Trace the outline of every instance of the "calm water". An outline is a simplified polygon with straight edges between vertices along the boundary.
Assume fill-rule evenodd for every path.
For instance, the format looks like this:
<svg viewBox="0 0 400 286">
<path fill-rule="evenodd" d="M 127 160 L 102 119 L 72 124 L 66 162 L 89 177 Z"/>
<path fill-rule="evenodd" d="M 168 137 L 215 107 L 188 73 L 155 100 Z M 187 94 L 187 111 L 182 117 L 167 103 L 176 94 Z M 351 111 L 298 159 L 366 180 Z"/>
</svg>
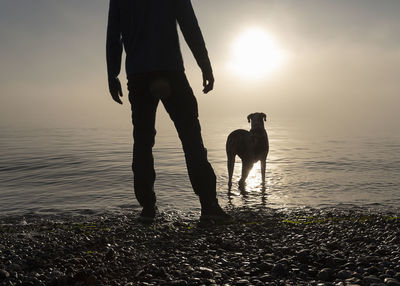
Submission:
<svg viewBox="0 0 400 286">
<path fill-rule="evenodd" d="M 400 204 L 400 138 L 354 138 L 350 139 L 304 136 L 299 132 L 290 131 L 287 127 L 275 125 L 268 126 L 271 148 L 267 165 L 267 182 L 264 190 L 260 184 L 261 180 L 259 163 L 254 167 L 247 181 L 247 193 L 239 193 L 236 184 L 228 194 L 225 149 L 226 136 L 234 129 L 249 127 L 240 121 L 228 123 L 218 122 L 203 126 L 203 134 L 208 153 L 218 178 L 218 194 L 221 205 L 278 208 L 318 207 L 369 208 L 398 211 Z M 114 130 L 106 129 L 36 129 L 26 130 L 2 129 L 0 140 L 0 215 L 33 213 L 68 214 L 115 212 L 138 208 L 132 189 L 131 162 L 131 129 Z M 199 210 L 199 203 L 191 189 L 179 141 L 174 130 L 168 127 L 159 129 L 154 153 L 157 173 L 156 190 L 159 208 L 168 211 L 177 210 L 182 211 Z M 237 158 L 234 177 L 235 182 L 239 180 L 241 164 Z"/>
</svg>

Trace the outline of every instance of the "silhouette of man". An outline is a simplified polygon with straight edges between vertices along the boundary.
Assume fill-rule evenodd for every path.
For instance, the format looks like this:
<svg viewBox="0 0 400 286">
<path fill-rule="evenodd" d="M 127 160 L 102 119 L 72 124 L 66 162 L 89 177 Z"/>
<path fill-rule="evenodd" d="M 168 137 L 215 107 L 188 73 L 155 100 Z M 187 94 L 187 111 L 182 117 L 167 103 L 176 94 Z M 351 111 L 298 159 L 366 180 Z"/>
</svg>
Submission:
<svg viewBox="0 0 400 286">
<path fill-rule="evenodd" d="M 202 72 L 203 78 L 203 92 L 207 93 L 213 89 L 214 79 L 211 65 L 205 43 L 194 12 L 190 0 L 110 0 L 107 36 L 107 65 L 109 88 L 113 100 L 121 104 L 122 90 L 118 76 L 120 72 L 123 46 L 126 53 L 126 71 L 128 80 L 129 100 L 131 104 L 134 142 L 132 167 L 134 178 L 134 189 L 137 200 L 143 208 L 140 217 L 144 220 L 152 221 L 156 214 L 156 196 L 154 190 L 154 183 L 156 177 L 152 152 L 156 133 L 155 126 L 156 110 L 160 100 L 174 123 L 184 150 L 187 168 L 190 180 L 195 193 L 199 196 L 201 205 L 201 215 L 200 220 L 222 220 L 230 218 L 219 206 L 216 196 L 216 177 L 214 171 L 207 158 L 207 153 L 202 140 L 196 99 L 184 73 L 184 67 L 179 42 L 177 28 L 178 23 L 185 39 L 193 54 Z"/>
</svg>

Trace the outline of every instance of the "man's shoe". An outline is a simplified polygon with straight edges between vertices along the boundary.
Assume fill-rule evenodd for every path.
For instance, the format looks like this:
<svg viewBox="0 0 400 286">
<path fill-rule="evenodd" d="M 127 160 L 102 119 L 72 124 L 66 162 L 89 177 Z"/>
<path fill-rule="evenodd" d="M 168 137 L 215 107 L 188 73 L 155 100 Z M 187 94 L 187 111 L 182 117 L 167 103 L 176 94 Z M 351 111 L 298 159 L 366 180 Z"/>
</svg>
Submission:
<svg viewBox="0 0 400 286">
<path fill-rule="evenodd" d="M 150 223 L 154 222 L 156 214 L 158 210 L 156 206 L 152 206 L 148 207 L 143 207 L 138 219 L 141 222 L 146 223 Z"/>
<path fill-rule="evenodd" d="M 203 223 L 203 222 L 222 223 L 226 223 L 232 221 L 232 217 L 225 212 L 218 203 L 219 202 L 215 202 L 208 205 L 203 206 L 201 210 L 200 222 Z"/>
</svg>

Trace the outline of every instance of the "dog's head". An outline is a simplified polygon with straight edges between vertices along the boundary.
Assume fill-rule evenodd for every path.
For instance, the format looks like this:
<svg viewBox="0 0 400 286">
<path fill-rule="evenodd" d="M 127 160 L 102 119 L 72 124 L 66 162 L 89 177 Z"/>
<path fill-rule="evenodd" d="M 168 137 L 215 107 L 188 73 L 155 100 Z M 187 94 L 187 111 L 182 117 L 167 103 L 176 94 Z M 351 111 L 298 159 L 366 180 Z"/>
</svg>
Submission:
<svg viewBox="0 0 400 286">
<path fill-rule="evenodd" d="M 247 117 L 249 124 L 251 121 L 251 129 L 264 129 L 264 121 L 266 121 L 267 115 L 264 113 L 256 112 L 258 113 L 253 113 L 248 115 Z"/>
</svg>

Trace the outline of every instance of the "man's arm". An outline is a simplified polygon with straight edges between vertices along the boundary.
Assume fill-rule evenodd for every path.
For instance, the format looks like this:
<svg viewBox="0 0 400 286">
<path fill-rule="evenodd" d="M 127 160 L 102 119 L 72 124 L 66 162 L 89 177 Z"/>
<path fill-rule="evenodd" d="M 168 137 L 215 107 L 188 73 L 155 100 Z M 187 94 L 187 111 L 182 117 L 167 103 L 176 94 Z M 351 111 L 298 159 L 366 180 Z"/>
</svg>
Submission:
<svg viewBox="0 0 400 286">
<path fill-rule="evenodd" d="M 203 84 L 204 88 L 202 92 L 207 93 L 213 89 L 214 81 L 213 73 L 211 65 L 205 43 L 196 17 L 190 0 L 177 0 L 177 18 L 180 28 L 185 39 L 195 58 L 197 63 L 202 71 L 203 75 Z"/>
<path fill-rule="evenodd" d="M 118 0 L 110 0 L 108 22 L 106 48 L 107 67 L 109 90 L 111 95 L 114 101 L 122 104 L 120 97 L 123 96 L 120 82 L 118 78 L 119 72 L 120 74 L 122 51 L 123 51 L 121 35 L 120 23 L 120 19 L 118 5 Z"/>
</svg>

